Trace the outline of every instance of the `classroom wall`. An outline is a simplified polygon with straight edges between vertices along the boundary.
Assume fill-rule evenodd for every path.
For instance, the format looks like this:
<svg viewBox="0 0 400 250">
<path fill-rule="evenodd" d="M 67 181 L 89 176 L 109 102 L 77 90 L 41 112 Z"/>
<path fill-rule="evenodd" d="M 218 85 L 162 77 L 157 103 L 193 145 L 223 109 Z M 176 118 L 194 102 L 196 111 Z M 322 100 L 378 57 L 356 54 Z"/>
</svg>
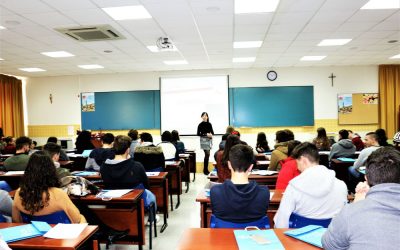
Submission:
<svg viewBox="0 0 400 250">
<path fill-rule="evenodd" d="M 80 102 L 79 93 L 84 92 L 91 92 L 137 90 L 159 90 L 159 77 L 180 76 L 230 75 L 230 87 L 290 86 L 299 86 L 310 85 L 314 86 L 314 106 L 315 126 L 307 127 L 291 127 L 299 140 L 310 140 L 314 135 L 317 127 L 324 126 L 328 132 L 336 132 L 342 128 L 352 129 L 363 134 L 378 127 L 375 125 L 353 125 L 344 127 L 337 124 L 337 93 L 378 93 L 378 66 L 345 66 L 343 67 L 303 67 L 273 68 L 278 74 L 278 79 L 272 82 L 266 79 L 266 73 L 268 69 L 259 68 L 255 69 L 233 69 L 151 72 L 110 74 L 96 74 L 95 70 L 92 75 L 27 78 L 28 134 L 40 142 L 46 137 L 52 135 L 64 138 L 75 138 L 68 131 L 68 126 L 72 126 L 75 130 L 79 128 L 81 121 Z M 260 131 L 266 132 L 269 140 L 273 145 L 274 132 L 281 128 L 240 128 L 241 132 L 251 146 L 255 144 L 256 134 Z M 188 148 L 198 148 L 197 138 L 186 138 Z M 255 108 L 273 108 L 273 104 L 267 100 L 262 103 L 255 103 Z M 336 76 L 333 87 L 331 84 L 331 79 L 327 77 L 332 73 Z M 159 141 L 159 131 L 150 131 L 156 136 L 155 140 Z M 53 98 L 53 103 L 48 99 L 51 93 Z M 113 131 L 117 134 L 127 131 Z M 219 139 L 214 143 L 217 147 Z M 200 152 L 199 157 L 203 157 Z"/>
</svg>

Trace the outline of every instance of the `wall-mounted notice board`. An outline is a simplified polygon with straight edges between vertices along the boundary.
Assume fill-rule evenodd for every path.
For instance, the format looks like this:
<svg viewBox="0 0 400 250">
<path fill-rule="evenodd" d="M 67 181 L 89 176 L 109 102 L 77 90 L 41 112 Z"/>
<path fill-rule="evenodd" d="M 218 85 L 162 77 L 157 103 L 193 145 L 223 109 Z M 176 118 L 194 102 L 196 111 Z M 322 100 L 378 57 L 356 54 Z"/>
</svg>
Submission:
<svg viewBox="0 0 400 250">
<path fill-rule="evenodd" d="M 377 93 L 355 93 L 351 94 L 338 94 L 338 122 L 340 125 L 361 124 L 378 124 L 378 103 L 379 101 Z"/>
<path fill-rule="evenodd" d="M 236 88 L 231 88 L 229 93 L 230 107 L 230 124 L 236 127 L 257 127 L 280 126 L 314 126 L 314 105 L 313 86 L 288 86 L 286 87 L 258 87 Z"/>
<path fill-rule="evenodd" d="M 83 93 L 81 95 L 81 107 L 82 129 L 91 130 L 126 130 L 134 128 L 135 129 L 160 129 L 160 94 L 158 90 L 150 90 L 148 91 L 127 91 L 105 92 Z"/>
</svg>

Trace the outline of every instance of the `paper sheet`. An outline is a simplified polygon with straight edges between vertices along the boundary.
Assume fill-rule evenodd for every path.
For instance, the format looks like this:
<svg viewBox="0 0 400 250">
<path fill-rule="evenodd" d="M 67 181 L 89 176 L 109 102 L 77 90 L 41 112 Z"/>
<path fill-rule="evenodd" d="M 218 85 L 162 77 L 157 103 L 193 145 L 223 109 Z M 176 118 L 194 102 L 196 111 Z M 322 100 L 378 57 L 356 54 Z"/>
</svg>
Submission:
<svg viewBox="0 0 400 250">
<path fill-rule="evenodd" d="M 149 176 L 159 176 L 160 172 L 146 172 L 146 175 Z"/>
<path fill-rule="evenodd" d="M 270 199 L 271 201 L 274 194 L 274 192 L 270 192 Z"/>
<path fill-rule="evenodd" d="M 9 171 L 4 174 L 5 175 L 24 175 L 24 171 Z"/>
<path fill-rule="evenodd" d="M 59 223 L 45 234 L 44 237 L 56 239 L 74 239 L 78 237 L 87 226 L 88 225 L 87 223 L 79 224 L 65 224 Z"/>
<path fill-rule="evenodd" d="M 105 198 L 117 198 L 121 197 L 126 194 L 133 190 L 134 189 L 120 189 L 116 190 L 112 190 L 104 191 L 104 190 L 96 195 L 96 197 Z"/>
</svg>

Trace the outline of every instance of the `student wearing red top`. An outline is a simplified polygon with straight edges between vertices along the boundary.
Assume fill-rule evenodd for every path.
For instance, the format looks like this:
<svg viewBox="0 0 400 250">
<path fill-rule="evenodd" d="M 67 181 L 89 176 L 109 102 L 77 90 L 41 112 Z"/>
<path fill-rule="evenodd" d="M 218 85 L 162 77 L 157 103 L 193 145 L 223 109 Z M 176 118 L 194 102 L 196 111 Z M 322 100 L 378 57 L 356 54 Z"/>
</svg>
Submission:
<svg viewBox="0 0 400 250">
<path fill-rule="evenodd" d="M 292 140 L 288 142 L 288 153 L 289 157 L 281 161 L 281 165 L 282 167 L 279 173 L 276 184 L 276 189 L 285 190 L 288 185 L 289 181 L 300 174 L 299 169 L 298 171 L 296 160 L 291 156 L 292 152 L 296 146 L 302 143 L 296 140 Z"/>
<path fill-rule="evenodd" d="M 218 178 L 218 182 L 222 183 L 227 179 L 231 179 L 231 171 L 228 167 L 227 163 L 229 159 L 229 153 L 231 148 L 235 145 L 240 144 L 244 144 L 244 143 L 240 141 L 239 137 L 236 135 L 229 135 L 227 138 L 225 146 L 224 151 L 217 154 L 217 163 L 216 167 L 217 167 Z"/>
</svg>

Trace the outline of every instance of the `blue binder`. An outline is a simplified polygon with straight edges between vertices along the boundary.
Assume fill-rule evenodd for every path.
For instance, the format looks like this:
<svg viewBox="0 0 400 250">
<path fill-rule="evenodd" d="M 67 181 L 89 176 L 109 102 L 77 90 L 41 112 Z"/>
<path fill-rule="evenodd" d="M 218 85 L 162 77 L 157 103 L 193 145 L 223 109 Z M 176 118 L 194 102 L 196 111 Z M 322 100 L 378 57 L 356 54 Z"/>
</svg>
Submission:
<svg viewBox="0 0 400 250">
<path fill-rule="evenodd" d="M 284 234 L 295 238 L 318 247 L 322 248 L 322 237 L 323 235 L 327 230 L 328 229 L 321 226 L 314 225 L 310 225 L 305 227 L 304 227 L 293 230 L 286 231 Z"/>
<path fill-rule="evenodd" d="M 355 162 L 356 160 L 352 158 L 341 157 L 336 159 L 339 160 L 343 162 Z"/>
<path fill-rule="evenodd" d="M 24 225 L 11 227 L 2 229 L 0 229 L 0 234 L 3 240 L 8 243 L 26 239 L 31 238 L 32 238 L 44 235 L 47 231 L 51 229 L 50 225 L 46 222 L 32 221 L 32 224 L 28 224 Z"/>
<path fill-rule="evenodd" d="M 239 248 L 239 250 L 249 250 L 247 249 L 256 250 L 283 250 L 285 249 L 278 238 L 273 230 L 234 230 L 234 234 Z M 253 239 L 258 237 L 266 241 L 265 244 L 263 244 Z"/>
</svg>

